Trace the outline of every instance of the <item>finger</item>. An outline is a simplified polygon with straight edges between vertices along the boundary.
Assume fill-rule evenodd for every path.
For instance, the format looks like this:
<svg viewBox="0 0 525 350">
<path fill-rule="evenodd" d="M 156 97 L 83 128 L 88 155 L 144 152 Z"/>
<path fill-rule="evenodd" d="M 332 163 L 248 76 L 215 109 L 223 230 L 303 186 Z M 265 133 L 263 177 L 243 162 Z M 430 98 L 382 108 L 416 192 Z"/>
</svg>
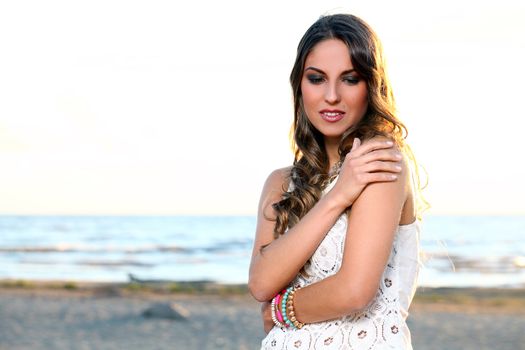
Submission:
<svg viewBox="0 0 525 350">
<path fill-rule="evenodd" d="M 361 143 L 359 138 L 354 138 L 351 150 L 350 149 L 350 153 L 355 152 L 355 150 L 359 147 Z"/>
<path fill-rule="evenodd" d="M 267 302 L 261 302 L 260 309 L 261 309 L 261 313 L 264 313 L 267 307 Z"/>
<path fill-rule="evenodd" d="M 362 143 L 360 139 L 359 138 L 355 138 L 354 141 L 356 144 L 356 148 L 360 147 Z"/>
<path fill-rule="evenodd" d="M 381 149 L 379 150 L 375 150 L 363 155 L 359 160 L 364 163 L 368 163 L 376 161 L 383 161 L 400 162 L 402 159 L 402 153 L 394 149 Z"/>
<path fill-rule="evenodd" d="M 273 321 L 272 324 L 267 323 L 267 324 L 264 325 L 264 330 L 267 335 L 272 329 L 273 327 Z"/>
<path fill-rule="evenodd" d="M 361 181 L 368 184 L 370 183 L 379 182 L 390 182 L 395 181 L 398 179 L 398 175 L 386 172 L 378 172 L 374 173 L 367 173 L 362 175 Z"/>
<path fill-rule="evenodd" d="M 393 141 L 392 139 L 386 136 L 378 135 L 376 136 L 375 136 L 367 140 L 367 142 L 370 141 Z"/>
<path fill-rule="evenodd" d="M 360 145 L 360 147 L 356 148 L 355 152 L 351 152 L 353 157 L 358 157 L 373 151 L 381 149 L 392 148 L 394 144 L 393 143 L 392 141 L 376 140 L 370 140 L 366 142 L 365 142 Z"/>
<path fill-rule="evenodd" d="M 397 173 L 401 172 L 402 168 L 401 163 L 397 162 L 381 161 L 376 161 L 365 164 L 358 170 L 368 173 L 379 172 L 386 172 Z"/>
</svg>

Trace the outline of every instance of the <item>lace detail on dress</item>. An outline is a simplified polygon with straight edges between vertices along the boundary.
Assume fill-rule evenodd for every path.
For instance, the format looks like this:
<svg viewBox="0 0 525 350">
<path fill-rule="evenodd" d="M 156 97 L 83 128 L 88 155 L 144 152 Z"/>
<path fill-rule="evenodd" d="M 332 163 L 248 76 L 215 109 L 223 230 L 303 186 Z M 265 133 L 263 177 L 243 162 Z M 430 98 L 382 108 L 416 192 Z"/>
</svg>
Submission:
<svg viewBox="0 0 525 350">
<path fill-rule="evenodd" d="M 351 349 L 355 350 L 368 349 L 412 349 L 409 330 L 405 321 L 408 314 L 408 308 L 415 292 L 417 276 L 420 268 L 419 251 L 419 242 L 420 222 L 416 220 L 411 224 L 398 226 L 388 261 L 381 278 L 380 285 L 374 298 L 364 310 L 333 321 L 308 324 L 299 330 L 282 329 L 274 327 L 262 342 L 262 349 Z M 305 266 L 304 273 L 299 273 L 291 284 L 295 286 L 308 286 L 336 273 L 341 267 L 347 228 L 347 215 L 342 213 Z M 325 188 L 325 193 L 330 190 L 334 183 Z"/>
</svg>

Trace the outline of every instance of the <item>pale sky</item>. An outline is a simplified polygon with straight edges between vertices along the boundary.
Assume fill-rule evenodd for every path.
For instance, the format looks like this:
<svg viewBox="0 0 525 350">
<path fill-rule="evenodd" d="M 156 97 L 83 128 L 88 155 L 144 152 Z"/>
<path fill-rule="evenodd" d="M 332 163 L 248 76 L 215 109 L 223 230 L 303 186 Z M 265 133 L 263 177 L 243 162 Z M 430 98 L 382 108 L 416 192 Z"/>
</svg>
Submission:
<svg viewBox="0 0 525 350">
<path fill-rule="evenodd" d="M 431 178 L 425 196 L 432 203 L 431 214 L 525 214 L 525 170 L 520 139 L 525 129 L 525 111 L 522 107 L 525 72 L 525 3 L 521 1 L 447 1 L 433 2 L 401 1 L 185 1 L 4 1 L 0 3 L 0 214 L 255 214 L 264 179 L 274 169 L 292 164 L 288 135 L 292 117 L 291 95 L 288 79 L 298 41 L 306 29 L 323 13 L 352 12 L 367 21 L 378 33 L 383 42 L 401 119 L 409 129 L 408 141 Z"/>
</svg>

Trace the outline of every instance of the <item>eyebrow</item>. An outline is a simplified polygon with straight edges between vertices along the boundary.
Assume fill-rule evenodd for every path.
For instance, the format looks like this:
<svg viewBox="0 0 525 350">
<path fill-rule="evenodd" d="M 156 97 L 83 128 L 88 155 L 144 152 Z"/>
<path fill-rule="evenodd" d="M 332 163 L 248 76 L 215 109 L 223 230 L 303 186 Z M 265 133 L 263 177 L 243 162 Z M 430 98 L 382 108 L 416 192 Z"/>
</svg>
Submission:
<svg viewBox="0 0 525 350">
<path fill-rule="evenodd" d="M 313 70 L 319 73 L 326 75 L 326 73 L 320 69 L 317 68 L 312 66 L 310 66 L 304 69 L 305 73 L 308 70 Z M 342 72 L 341 75 L 344 75 L 350 73 L 355 72 L 355 68 L 354 70 L 353 68 Z"/>
</svg>

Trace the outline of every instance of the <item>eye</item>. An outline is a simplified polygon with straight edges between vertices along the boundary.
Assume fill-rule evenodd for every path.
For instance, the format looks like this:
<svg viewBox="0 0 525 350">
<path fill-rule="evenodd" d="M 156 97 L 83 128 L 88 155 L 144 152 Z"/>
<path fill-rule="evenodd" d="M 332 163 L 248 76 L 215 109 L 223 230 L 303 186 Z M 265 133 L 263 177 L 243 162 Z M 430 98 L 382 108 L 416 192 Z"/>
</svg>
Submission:
<svg viewBox="0 0 525 350">
<path fill-rule="evenodd" d="M 308 74 L 307 77 L 308 81 L 312 83 L 313 84 L 320 84 L 324 81 L 324 77 L 322 75 L 316 74 Z"/>
<path fill-rule="evenodd" d="M 360 80 L 359 78 L 352 75 L 347 75 L 342 78 L 342 81 L 350 85 L 356 85 Z"/>
</svg>

